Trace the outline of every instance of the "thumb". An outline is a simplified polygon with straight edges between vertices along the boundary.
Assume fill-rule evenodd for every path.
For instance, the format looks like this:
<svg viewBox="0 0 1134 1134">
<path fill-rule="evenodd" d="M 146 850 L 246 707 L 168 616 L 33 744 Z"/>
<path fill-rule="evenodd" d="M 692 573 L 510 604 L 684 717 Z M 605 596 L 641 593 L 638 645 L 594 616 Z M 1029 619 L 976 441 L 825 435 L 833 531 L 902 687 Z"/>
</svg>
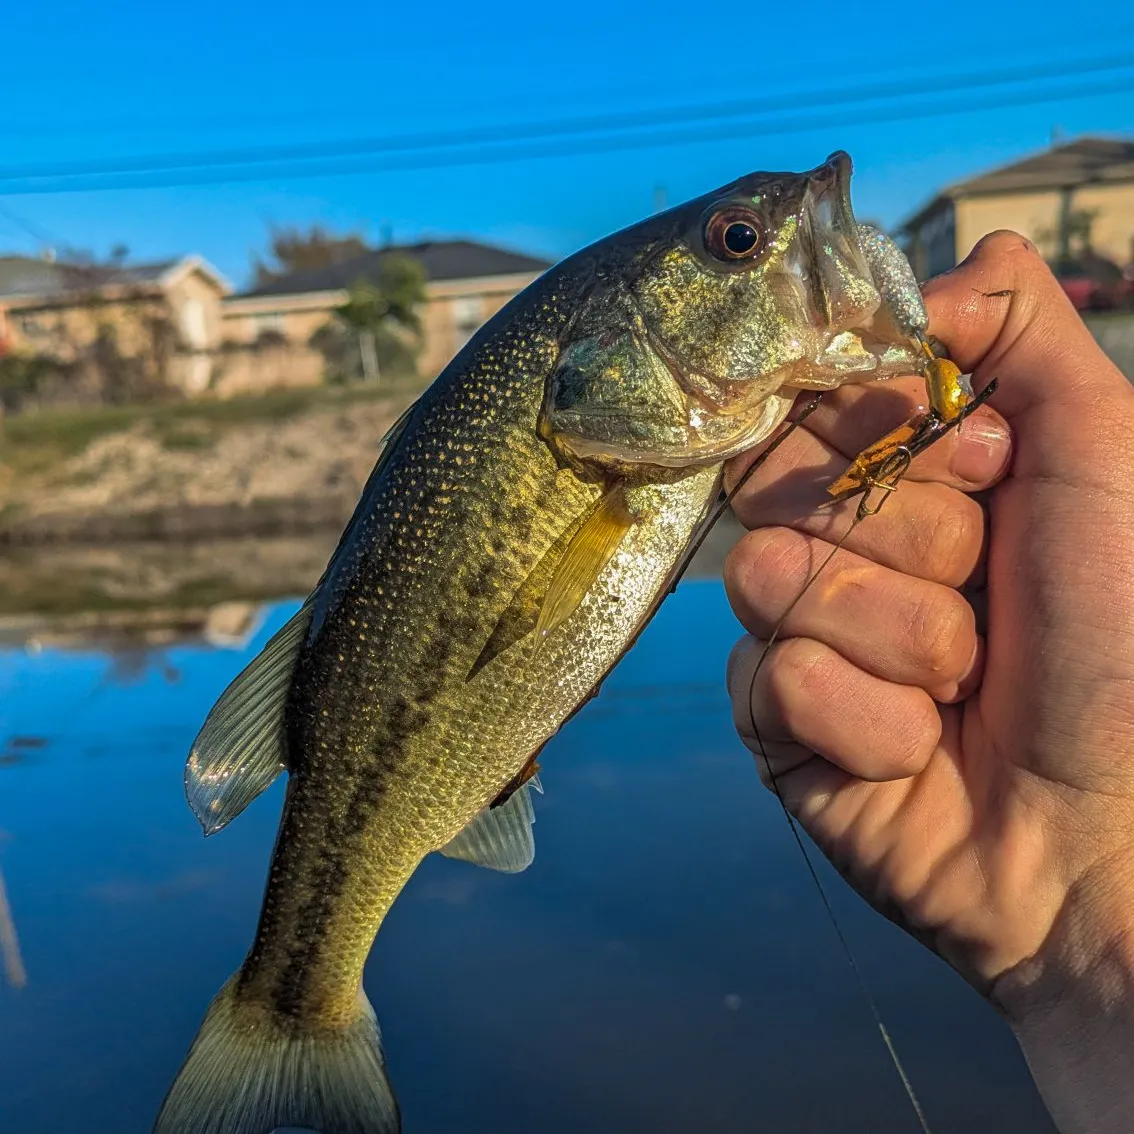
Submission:
<svg viewBox="0 0 1134 1134">
<path fill-rule="evenodd" d="M 960 369 L 972 374 L 979 389 L 995 376 L 1001 381 L 994 399 L 995 406 L 1015 427 L 1022 425 L 1018 419 L 1037 410 L 1058 408 L 1061 413 L 1078 411 L 1090 417 L 1113 399 L 1131 397 L 1130 384 L 1100 349 L 1034 245 L 1016 233 L 1001 230 L 983 238 L 961 265 L 926 284 L 924 291 L 931 333 L 941 340 Z"/>
</svg>

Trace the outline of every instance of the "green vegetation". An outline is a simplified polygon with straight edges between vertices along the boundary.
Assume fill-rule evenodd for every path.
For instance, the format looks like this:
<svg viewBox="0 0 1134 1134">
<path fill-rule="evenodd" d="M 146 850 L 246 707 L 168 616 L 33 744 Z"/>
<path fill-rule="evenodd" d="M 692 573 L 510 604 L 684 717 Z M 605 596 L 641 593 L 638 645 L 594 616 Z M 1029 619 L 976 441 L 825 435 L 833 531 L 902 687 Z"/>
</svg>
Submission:
<svg viewBox="0 0 1134 1134">
<path fill-rule="evenodd" d="M 372 384 L 394 377 L 407 378 L 415 373 L 417 356 L 422 344 L 419 308 L 424 302 L 426 277 L 419 263 L 406 255 L 391 253 L 382 258 L 372 278 L 359 278 L 348 288 L 348 301 L 336 310 L 334 319 L 315 332 L 309 344 L 325 356 L 327 382 L 338 384 L 362 379 Z"/>
</svg>

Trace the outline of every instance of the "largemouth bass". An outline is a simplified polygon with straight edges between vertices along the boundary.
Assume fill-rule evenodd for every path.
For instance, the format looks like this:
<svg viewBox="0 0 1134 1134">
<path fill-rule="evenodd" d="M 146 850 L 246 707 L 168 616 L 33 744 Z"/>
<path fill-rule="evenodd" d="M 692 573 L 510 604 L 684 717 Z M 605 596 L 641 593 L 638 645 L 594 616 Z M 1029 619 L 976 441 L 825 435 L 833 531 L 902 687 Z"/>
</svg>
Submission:
<svg viewBox="0 0 1134 1134">
<path fill-rule="evenodd" d="M 267 1134 L 278 1126 L 302 1126 L 332 1134 L 388 1134 L 399 1129 L 399 1111 L 385 1072 L 376 1019 L 362 988 L 363 965 L 384 916 L 425 855 L 436 851 L 500 870 L 522 870 L 534 856 L 529 778 L 539 749 L 598 687 L 667 595 L 719 495 L 722 461 L 766 439 L 785 418 L 797 391 L 920 371 L 924 360 L 910 331 L 920 317 L 912 276 L 887 238 L 856 225 L 849 198 L 850 159 L 839 153 L 808 174 L 755 173 L 573 254 L 522 292 L 475 336 L 391 432 L 326 573 L 301 609 L 222 695 L 195 742 L 185 771 L 188 799 L 208 834 L 225 825 L 286 768 L 287 793 L 255 940 L 243 964 L 216 997 L 158 1119 L 158 1134 Z"/>
</svg>

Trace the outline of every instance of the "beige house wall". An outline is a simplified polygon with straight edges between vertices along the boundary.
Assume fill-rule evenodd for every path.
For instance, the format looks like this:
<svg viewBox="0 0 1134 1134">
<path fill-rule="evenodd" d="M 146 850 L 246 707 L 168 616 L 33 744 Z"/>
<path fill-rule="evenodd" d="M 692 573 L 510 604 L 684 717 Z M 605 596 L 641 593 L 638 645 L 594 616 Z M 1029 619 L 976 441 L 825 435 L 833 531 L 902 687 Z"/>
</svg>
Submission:
<svg viewBox="0 0 1134 1134">
<path fill-rule="evenodd" d="M 164 290 L 182 345 L 188 350 L 200 350 L 214 348 L 220 341 L 222 318 L 222 296 L 213 282 L 196 269 L 177 278 Z"/>
<path fill-rule="evenodd" d="M 213 384 L 217 375 L 217 360 L 216 349 L 220 341 L 222 318 L 221 307 L 222 295 L 213 281 L 194 268 L 174 278 L 165 289 L 165 297 L 180 346 L 178 353 L 171 361 L 169 379 L 173 384 L 191 395 L 203 392 Z"/>
<path fill-rule="evenodd" d="M 168 306 L 160 294 L 139 293 L 119 300 L 104 300 L 95 295 L 65 303 L 49 303 L 33 300 L 9 302 L 7 318 L 11 345 L 16 349 L 53 354 L 67 361 L 92 343 L 104 327 L 113 328 L 120 351 L 129 356 L 147 348 L 151 340 L 151 322 L 169 316 Z"/>
<path fill-rule="evenodd" d="M 334 318 L 335 309 L 347 301 L 346 291 L 331 291 L 294 295 L 235 297 L 223 302 L 221 338 L 227 349 L 213 386 L 220 393 L 260 389 L 275 385 L 317 384 L 323 377 L 323 357 L 308 345 L 315 332 Z M 426 284 L 426 301 L 419 312 L 422 324 L 422 348 L 417 360 L 418 374 L 426 381 L 433 380 L 475 332 L 514 296 L 537 277 L 531 273 L 457 281 L 437 281 Z M 249 350 L 265 333 L 285 336 L 287 347 Z"/>
<path fill-rule="evenodd" d="M 1098 211 L 1092 227 L 1092 245 L 1097 252 L 1113 260 L 1121 267 L 1134 263 L 1134 184 L 1085 187 L 1075 192 L 1072 207 Z"/>
<path fill-rule="evenodd" d="M 58 297 L 9 299 L 6 306 L 4 349 L 50 355 L 69 363 L 78 356 L 106 329 L 112 329 L 119 354 L 125 357 L 155 356 L 155 347 L 170 351 L 166 381 L 190 394 L 201 393 L 211 384 L 222 319 L 221 306 L 223 290 L 216 280 L 191 262 L 176 267 L 160 281 L 71 292 Z"/>
<path fill-rule="evenodd" d="M 221 331 L 222 355 L 213 384 L 214 392 L 223 397 L 273 388 L 317 385 L 323 381 L 325 366 L 323 355 L 309 345 L 313 334 L 334 317 L 334 309 L 346 301 L 346 292 L 329 291 L 296 296 L 234 298 L 224 305 Z"/>
<path fill-rule="evenodd" d="M 958 261 L 965 258 L 982 236 L 999 229 L 1008 229 L 1019 232 L 1035 242 L 1045 256 L 1053 256 L 1057 251 L 1055 243 L 1061 208 L 1061 193 L 1057 190 L 962 198 L 955 202 L 956 230 L 956 256 Z M 1092 229 L 1092 244 L 1095 251 L 1123 267 L 1134 259 L 1134 185 L 1100 185 L 1075 189 L 1071 199 L 1071 210 L 1098 210 Z"/>
<path fill-rule="evenodd" d="M 322 355 L 310 349 L 285 345 L 259 347 L 225 351 L 216 359 L 211 388 L 212 392 L 222 398 L 261 392 L 268 389 L 318 385 L 323 381 L 324 360 Z"/>
</svg>

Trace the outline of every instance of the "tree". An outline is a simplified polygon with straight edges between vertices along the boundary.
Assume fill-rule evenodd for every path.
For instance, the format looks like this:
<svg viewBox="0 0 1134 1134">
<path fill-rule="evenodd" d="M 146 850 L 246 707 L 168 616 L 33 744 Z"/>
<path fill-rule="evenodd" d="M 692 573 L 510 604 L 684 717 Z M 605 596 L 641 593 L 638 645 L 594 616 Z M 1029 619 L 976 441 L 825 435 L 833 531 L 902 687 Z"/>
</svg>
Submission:
<svg viewBox="0 0 1134 1134">
<path fill-rule="evenodd" d="M 349 287 L 347 302 L 337 309 L 335 322 L 317 331 L 312 343 L 327 357 L 330 370 L 340 377 L 353 377 L 359 370 L 365 379 L 375 382 L 383 368 L 413 373 L 415 356 L 420 346 L 421 324 L 417 309 L 425 299 L 425 274 L 419 263 L 410 257 L 392 253 L 381 258 L 376 274 L 371 279 L 359 279 Z"/>
<path fill-rule="evenodd" d="M 270 228 L 270 262 L 266 263 L 257 255 L 253 257 L 253 267 L 257 284 L 263 284 L 295 272 L 327 267 L 346 262 L 366 253 L 370 249 L 358 233 L 336 234 L 315 223 L 306 232 L 294 227 Z"/>
<path fill-rule="evenodd" d="M 1036 234 L 1036 243 L 1048 252 L 1047 261 L 1057 268 L 1066 263 L 1073 263 L 1093 252 L 1092 236 L 1094 223 L 1101 210 L 1081 208 L 1067 208 L 1061 212 L 1055 225 L 1039 229 Z"/>
</svg>

